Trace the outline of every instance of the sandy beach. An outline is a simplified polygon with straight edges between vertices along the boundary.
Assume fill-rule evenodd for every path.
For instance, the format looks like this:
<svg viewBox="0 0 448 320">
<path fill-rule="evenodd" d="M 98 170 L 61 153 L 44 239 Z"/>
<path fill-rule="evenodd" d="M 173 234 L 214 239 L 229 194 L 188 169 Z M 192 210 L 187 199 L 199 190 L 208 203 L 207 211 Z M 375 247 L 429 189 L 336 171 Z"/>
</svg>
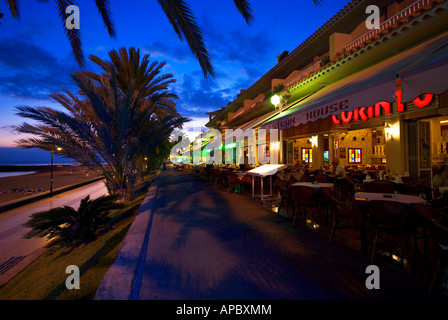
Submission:
<svg viewBox="0 0 448 320">
<path fill-rule="evenodd" d="M 51 170 L 49 166 L 28 166 L 24 167 L 18 166 L 12 166 L 8 167 L 0 167 L 0 172 L 33 171 L 37 173 L 0 178 L 0 203 L 3 203 L 35 194 L 48 191 L 50 190 L 50 180 Z M 99 174 L 94 171 L 89 170 L 85 167 L 79 166 L 72 166 L 68 165 L 60 166 L 53 166 L 53 190 L 59 188 L 87 181 L 100 176 Z"/>
</svg>

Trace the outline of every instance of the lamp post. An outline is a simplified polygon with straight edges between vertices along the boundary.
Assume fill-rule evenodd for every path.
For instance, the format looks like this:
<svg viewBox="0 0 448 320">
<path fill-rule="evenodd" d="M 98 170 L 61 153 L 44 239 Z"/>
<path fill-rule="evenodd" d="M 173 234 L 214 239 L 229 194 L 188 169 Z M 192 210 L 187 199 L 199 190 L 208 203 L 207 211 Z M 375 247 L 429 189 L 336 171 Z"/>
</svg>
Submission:
<svg viewBox="0 0 448 320">
<path fill-rule="evenodd" d="M 280 113 L 282 112 L 282 108 L 283 104 L 281 100 L 282 100 L 282 97 L 280 95 L 276 94 L 271 97 L 271 103 L 277 108 L 278 106 Z"/>
<path fill-rule="evenodd" d="M 52 148 L 51 153 L 51 171 L 50 188 L 50 197 L 54 196 L 53 195 L 53 157 L 54 151 Z M 61 151 L 62 149 L 61 147 L 57 147 L 56 149 L 57 151 Z"/>
<path fill-rule="evenodd" d="M 277 93 L 272 96 L 270 100 L 271 102 L 275 107 L 275 108 L 279 108 L 279 112 L 282 113 L 282 109 L 287 103 L 290 96 L 290 92 L 286 91 L 282 93 L 281 94 Z"/>
</svg>

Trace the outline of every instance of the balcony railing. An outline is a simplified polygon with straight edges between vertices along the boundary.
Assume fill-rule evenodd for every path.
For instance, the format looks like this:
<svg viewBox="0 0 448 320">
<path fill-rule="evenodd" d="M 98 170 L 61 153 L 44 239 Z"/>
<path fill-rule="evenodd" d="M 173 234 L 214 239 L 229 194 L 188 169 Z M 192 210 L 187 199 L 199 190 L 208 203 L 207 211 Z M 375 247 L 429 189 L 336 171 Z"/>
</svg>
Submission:
<svg viewBox="0 0 448 320">
<path fill-rule="evenodd" d="M 374 29 L 370 31 L 348 44 L 344 49 L 347 53 L 352 50 L 366 42 L 368 42 L 372 39 L 376 38 L 376 36 L 383 33 L 391 27 L 396 24 L 403 19 L 412 15 L 420 10 L 425 7 L 429 7 L 432 2 L 437 2 L 437 0 L 418 0 L 396 14 L 379 25 L 378 29 Z M 312 73 L 317 72 L 321 67 L 319 61 L 307 68 L 291 79 L 284 83 L 285 86 L 288 87 L 308 77 Z"/>
<path fill-rule="evenodd" d="M 373 39 L 378 35 L 382 34 L 386 30 L 395 25 L 400 21 L 416 13 L 421 9 L 425 7 L 430 6 L 432 2 L 436 2 L 433 0 L 419 0 L 410 5 L 396 14 L 379 25 L 378 29 L 373 29 L 357 39 L 353 41 L 344 48 L 346 52 L 349 52 L 357 47 L 362 45 L 363 43 L 368 42 Z"/>
<path fill-rule="evenodd" d="M 306 78 L 312 73 L 316 72 L 319 70 L 321 66 L 320 65 L 321 61 L 318 61 L 309 67 L 300 72 L 300 73 L 284 83 L 285 87 L 288 87 L 295 83 L 300 81 Z"/>
</svg>

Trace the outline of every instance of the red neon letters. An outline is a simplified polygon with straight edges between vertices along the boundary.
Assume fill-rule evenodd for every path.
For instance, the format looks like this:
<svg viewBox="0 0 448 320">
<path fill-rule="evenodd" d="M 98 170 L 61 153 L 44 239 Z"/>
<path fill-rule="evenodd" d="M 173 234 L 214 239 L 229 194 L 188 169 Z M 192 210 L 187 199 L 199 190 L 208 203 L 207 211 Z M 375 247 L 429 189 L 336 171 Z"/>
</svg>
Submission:
<svg viewBox="0 0 448 320">
<path fill-rule="evenodd" d="M 425 94 L 425 97 L 422 99 L 419 98 L 421 97 L 417 97 L 417 98 L 413 100 L 413 102 L 417 107 L 422 108 L 420 107 L 425 107 L 430 104 L 430 103 L 432 100 L 434 95 L 432 94 Z"/>
<path fill-rule="evenodd" d="M 391 103 L 385 101 L 381 101 L 370 107 L 360 107 L 352 111 L 344 111 L 340 113 L 340 120 L 336 115 L 332 115 L 332 121 L 337 125 L 341 123 L 341 121 L 344 123 L 348 123 L 352 121 L 357 121 L 359 120 L 366 121 L 370 118 L 377 117 L 384 115 L 390 114 L 392 112 Z M 423 98 L 418 97 L 413 100 L 414 105 L 420 108 L 428 106 L 434 98 L 434 94 L 424 94 Z M 404 111 L 404 105 L 401 100 L 401 90 L 396 90 L 395 94 L 396 98 L 397 106 L 397 111 L 400 112 Z M 382 113 L 381 108 L 383 111 Z"/>
</svg>

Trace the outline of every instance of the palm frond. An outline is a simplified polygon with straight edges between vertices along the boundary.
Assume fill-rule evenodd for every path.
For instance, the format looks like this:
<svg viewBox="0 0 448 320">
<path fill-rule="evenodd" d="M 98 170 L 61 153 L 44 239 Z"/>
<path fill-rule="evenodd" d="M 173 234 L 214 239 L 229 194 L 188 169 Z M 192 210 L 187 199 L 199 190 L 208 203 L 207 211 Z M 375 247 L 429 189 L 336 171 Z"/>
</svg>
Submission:
<svg viewBox="0 0 448 320">
<path fill-rule="evenodd" d="M 19 19 L 20 17 L 19 11 L 18 2 L 17 0 L 6 0 L 7 3 L 9 7 L 10 12 L 12 17 L 15 18 Z"/>
<path fill-rule="evenodd" d="M 197 58 L 202 69 L 205 77 L 215 77 L 215 73 L 207 50 L 204 43 L 201 31 L 195 18 L 188 4 L 182 0 L 158 0 L 158 1 L 173 27 L 178 34 L 182 34 L 185 38 L 193 54 Z"/>
<path fill-rule="evenodd" d="M 55 0 L 55 2 L 59 16 L 62 22 L 64 31 L 67 37 L 70 42 L 76 60 L 81 67 L 84 63 L 84 57 L 82 49 L 80 30 L 76 29 L 67 29 L 65 25 L 66 19 L 66 8 L 72 4 L 64 0 Z"/>
<path fill-rule="evenodd" d="M 248 1 L 246 0 L 233 0 L 237 8 L 242 15 L 245 20 L 247 24 L 251 24 L 254 22 L 253 11 Z"/>
<path fill-rule="evenodd" d="M 112 17 L 112 13 L 111 13 L 109 0 L 94 0 L 94 1 L 101 16 L 110 36 L 115 38 L 116 34 L 115 25 L 114 25 Z"/>
</svg>

